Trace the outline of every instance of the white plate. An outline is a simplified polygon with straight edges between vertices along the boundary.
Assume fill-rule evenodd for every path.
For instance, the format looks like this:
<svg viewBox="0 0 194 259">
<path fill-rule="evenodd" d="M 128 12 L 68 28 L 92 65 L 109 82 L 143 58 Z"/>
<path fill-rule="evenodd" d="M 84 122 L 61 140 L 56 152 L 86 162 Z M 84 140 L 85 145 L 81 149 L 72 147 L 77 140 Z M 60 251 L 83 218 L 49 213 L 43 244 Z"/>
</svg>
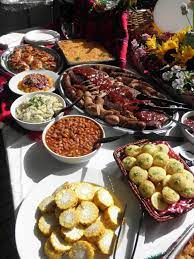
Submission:
<svg viewBox="0 0 194 259">
<path fill-rule="evenodd" d="M 126 224 L 123 226 L 123 230 L 120 237 L 118 249 L 116 254 L 117 258 L 127 259 L 131 257 L 131 253 L 141 214 L 141 210 L 134 196 L 130 191 L 128 185 L 123 183 L 119 177 L 121 175 L 118 171 L 108 177 L 107 172 L 94 169 L 90 168 L 83 168 L 72 174 L 64 175 L 60 176 L 50 175 L 39 182 L 36 186 L 28 196 L 23 202 L 19 210 L 16 222 L 16 226 L 15 233 L 16 243 L 20 259 L 36 259 L 45 258 L 42 253 L 41 242 L 35 234 L 36 214 L 37 207 L 41 200 L 52 193 L 56 188 L 62 184 L 67 181 L 72 182 L 80 181 L 84 181 L 94 183 L 105 187 L 111 190 L 111 186 L 115 187 L 114 190 L 119 199 L 123 204 L 127 202 L 126 220 Z M 139 245 L 144 243 L 144 236 L 140 235 Z M 109 180 L 111 178 L 112 185 Z M 110 258 L 114 258 L 111 255 Z"/>
<path fill-rule="evenodd" d="M 189 26 L 189 24 L 186 16 L 185 15 L 183 16 L 181 12 L 181 6 L 183 2 L 187 3 L 190 1 L 188 0 L 158 0 L 155 6 L 153 14 L 154 18 L 154 21 L 161 30 L 161 31 L 175 33 Z M 192 24 L 192 11 L 190 8 L 188 15 L 189 19 Z"/>
<path fill-rule="evenodd" d="M 29 94 L 24 92 L 19 89 L 18 88 L 18 83 L 23 80 L 23 79 L 26 75 L 40 73 L 38 74 L 46 75 L 52 78 L 54 83 L 53 82 L 53 87 L 48 90 L 48 92 L 53 92 L 56 88 L 56 82 L 58 78 L 58 74 L 55 73 L 55 72 L 47 70 L 27 70 L 29 71 L 24 71 L 12 77 L 9 82 L 9 87 L 11 91 L 19 95 L 24 95 Z M 42 91 L 37 91 L 40 92 Z"/>
<path fill-rule="evenodd" d="M 51 30 L 42 29 L 40 30 L 35 30 L 29 31 L 29 32 L 25 34 L 24 38 L 25 42 L 32 44 L 44 45 L 47 44 L 53 44 L 60 39 L 60 34 L 58 32 Z"/>
</svg>

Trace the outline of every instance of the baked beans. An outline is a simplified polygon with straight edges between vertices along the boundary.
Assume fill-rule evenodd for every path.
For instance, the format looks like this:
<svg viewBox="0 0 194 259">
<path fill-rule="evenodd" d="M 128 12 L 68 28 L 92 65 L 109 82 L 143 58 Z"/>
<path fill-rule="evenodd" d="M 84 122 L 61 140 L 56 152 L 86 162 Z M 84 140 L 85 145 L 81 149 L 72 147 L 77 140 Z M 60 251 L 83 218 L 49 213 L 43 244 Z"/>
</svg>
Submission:
<svg viewBox="0 0 194 259">
<path fill-rule="evenodd" d="M 45 137 L 47 146 L 54 152 L 62 156 L 72 157 L 76 157 L 85 155 L 90 153 L 93 151 L 93 147 L 97 140 L 103 136 L 102 130 L 101 130 L 100 126 L 93 121 L 84 117 L 74 116 L 70 117 L 67 117 L 60 120 L 52 125 L 48 130 Z"/>
</svg>

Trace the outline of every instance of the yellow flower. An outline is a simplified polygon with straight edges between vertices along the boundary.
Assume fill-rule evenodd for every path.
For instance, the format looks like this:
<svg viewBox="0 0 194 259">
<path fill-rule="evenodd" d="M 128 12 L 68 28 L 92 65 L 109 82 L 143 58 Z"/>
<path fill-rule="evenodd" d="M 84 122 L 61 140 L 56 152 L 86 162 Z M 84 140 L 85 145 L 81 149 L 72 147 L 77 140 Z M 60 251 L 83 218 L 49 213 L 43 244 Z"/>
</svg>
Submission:
<svg viewBox="0 0 194 259">
<path fill-rule="evenodd" d="M 189 25 L 188 27 L 180 31 L 173 36 L 172 35 L 172 40 L 177 40 L 175 41 L 183 42 L 185 38 L 186 33 L 191 30 L 191 28 Z"/>
<path fill-rule="evenodd" d="M 157 51 L 156 49 L 156 54 L 159 58 L 160 59 L 167 63 L 172 63 L 174 61 L 174 57 L 171 55 L 176 53 L 179 47 L 179 42 L 176 40 L 174 40 L 171 38 L 165 42 L 162 42 L 162 45 L 159 45 Z"/>
<path fill-rule="evenodd" d="M 194 49 L 189 45 L 185 46 L 183 46 L 180 52 L 179 52 L 175 55 L 173 56 L 175 56 L 175 60 L 182 65 L 184 65 L 190 60 L 193 58 L 194 58 Z"/>
<path fill-rule="evenodd" d="M 153 36 L 148 38 L 146 42 L 146 44 L 149 50 L 155 50 L 157 48 L 157 44 L 156 37 L 154 34 Z"/>
</svg>

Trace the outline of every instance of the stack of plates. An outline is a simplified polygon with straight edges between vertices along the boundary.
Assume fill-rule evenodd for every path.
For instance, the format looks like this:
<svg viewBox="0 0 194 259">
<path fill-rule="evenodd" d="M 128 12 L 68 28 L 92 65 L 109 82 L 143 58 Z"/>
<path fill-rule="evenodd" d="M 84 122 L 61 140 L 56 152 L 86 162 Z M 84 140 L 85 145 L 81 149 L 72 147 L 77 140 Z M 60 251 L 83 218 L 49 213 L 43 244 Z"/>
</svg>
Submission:
<svg viewBox="0 0 194 259">
<path fill-rule="evenodd" d="M 25 34 L 24 38 L 25 42 L 32 44 L 40 45 L 53 44 L 60 39 L 60 34 L 58 32 L 51 30 L 42 29 L 38 30 L 34 30 L 30 31 L 29 32 Z"/>
</svg>

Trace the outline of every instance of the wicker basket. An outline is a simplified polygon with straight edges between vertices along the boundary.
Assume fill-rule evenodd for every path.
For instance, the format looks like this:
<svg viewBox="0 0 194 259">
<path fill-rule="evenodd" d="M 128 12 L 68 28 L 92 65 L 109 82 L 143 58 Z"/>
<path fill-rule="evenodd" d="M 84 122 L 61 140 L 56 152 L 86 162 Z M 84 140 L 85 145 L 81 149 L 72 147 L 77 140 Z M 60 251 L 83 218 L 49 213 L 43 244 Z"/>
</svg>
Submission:
<svg viewBox="0 0 194 259">
<path fill-rule="evenodd" d="M 136 10 L 136 12 L 134 11 L 129 11 L 128 22 L 129 40 L 131 40 L 141 33 L 146 32 L 150 26 L 153 20 L 153 18 L 151 10 L 147 9 L 142 9 L 140 10 Z"/>
<path fill-rule="evenodd" d="M 163 222 L 174 219 L 179 216 L 185 213 L 194 208 L 194 199 L 187 199 L 187 205 L 182 211 L 178 213 L 178 212 L 171 213 L 169 212 L 165 214 L 163 214 L 156 210 L 152 205 L 149 199 L 143 198 L 142 198 L 138 189 L 137 185 L 132 182 L 128 177 L 128 172 L 124 167 L 123 163 L 122 162 L 123 158 L 126 156 L 124 151 L 125 149 L 129 144 L 120 147 L 115 150 L 113 154 L 115 160 L 124 178 L 128 183 L 130 189 L 131 189 L 142 206 L 148 213 L 152 218 L 159 222 Z M 190 169 L 186 163 L 177 155 L 166 141 L 153 141 L 152 143 L 156 144 L 160 144 L 161 143 L 166 144 L 169 148 L 169 154 L 170 158 L 173 158 L 183 163 L 185 169 L 192 173 Z M 151 141 L 145 140 L 141 140 L 134 143 L 129 143 L 132 144 L 139 145 L 146 144 Z M 181 200 L 185 200 L 182 197 Z"/>
</svg>

